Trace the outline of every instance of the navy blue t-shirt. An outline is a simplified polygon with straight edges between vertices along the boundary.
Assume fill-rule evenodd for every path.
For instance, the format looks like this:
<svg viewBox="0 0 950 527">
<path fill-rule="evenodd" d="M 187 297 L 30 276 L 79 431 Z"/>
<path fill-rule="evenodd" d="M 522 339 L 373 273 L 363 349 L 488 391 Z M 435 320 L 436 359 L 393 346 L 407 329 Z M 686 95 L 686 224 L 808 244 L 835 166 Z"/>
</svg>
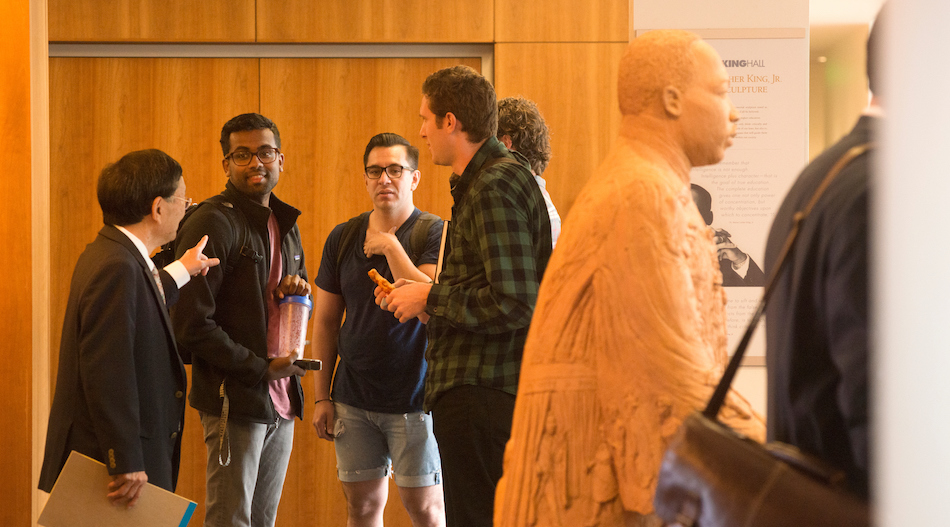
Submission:
<svg viewBox="0 0 950 527">
<path fill-rule="evenodd" d="M 404 413 L 422 411 L 424 392 L 426 333 L 425 326 L 417 318 L 402 324 L 389 312 L 382 310 L 376 305 L 373 293 L 376 286 L 366 273 L 373 268 L 393 283 L 393 276 L 385 256 L 377 255 L 367 259 L 363 250 L 368 221 L 368 215 L 354 238 L 354 242 L 337 269 L 337 256 L 345 223 L 336 226 L 330 233 L 324 246 L 322 259 L 315 285 L 325 291 L 342 296 L 345 304 L 345 319 L 340 331 L 338 351 L 339 359 L 333 382 L 332 398 L 336 401 L 365 410 L 386 413 Z M 423 255 L 412 262 L 417 266 L 437 263 L 443 222 L 437 221 L 430 227 Z M 421 212 L 417 207 L 407 221 L 394 233 L 411 258 L 410 239 L 413 228 Z"/>
</svg>

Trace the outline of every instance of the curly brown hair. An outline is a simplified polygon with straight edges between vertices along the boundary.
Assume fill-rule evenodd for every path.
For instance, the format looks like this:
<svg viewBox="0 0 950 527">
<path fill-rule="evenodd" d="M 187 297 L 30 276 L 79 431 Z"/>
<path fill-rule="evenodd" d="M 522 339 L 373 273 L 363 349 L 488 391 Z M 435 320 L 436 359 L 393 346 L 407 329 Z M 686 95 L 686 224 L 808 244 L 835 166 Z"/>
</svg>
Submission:
<svg viewBox="0 0 950 527">
<path fill-rule="evenodd" d="M 527 158 L 535 174 L 542 175 L 551 158 L 550 132 L 536 104 L 532 101 L 522 97 L 508 97 L 498 102 L 498 112 L 499 116 L 497 137 L 501 139 L 505 134 L 511 138 L 512 150 L 519 152 Z"/>
</svg>

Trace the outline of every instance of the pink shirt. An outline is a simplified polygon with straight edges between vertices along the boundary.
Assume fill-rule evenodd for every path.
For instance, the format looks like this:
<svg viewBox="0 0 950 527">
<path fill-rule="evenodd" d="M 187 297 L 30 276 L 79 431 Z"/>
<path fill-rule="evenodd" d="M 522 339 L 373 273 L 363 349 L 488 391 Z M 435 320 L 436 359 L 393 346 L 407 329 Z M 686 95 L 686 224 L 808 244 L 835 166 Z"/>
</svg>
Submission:
<svg viewBox="0 0 950 527">
<path fill-rule="evenodd" d="M 268 220 L 268 230 L 270 250 L 271 255 L 268 280 L 266 287 L 266 298 L 268 317 L 267 337 L 268 357 L 279 357 L 280 325 L 279 307 L 274 293 L 280 283 L 282 271 L 282 257 L 280 247 L 280 238 L 279 227 L 275 216 L 272 212 Z M 269 382 L 269 389 L 272 401 L 277 412 L 281 417 L 291 420 L 296 416 L 289 394 L 290 386 L 290 378 L 286 377 Z"/>
</svg>

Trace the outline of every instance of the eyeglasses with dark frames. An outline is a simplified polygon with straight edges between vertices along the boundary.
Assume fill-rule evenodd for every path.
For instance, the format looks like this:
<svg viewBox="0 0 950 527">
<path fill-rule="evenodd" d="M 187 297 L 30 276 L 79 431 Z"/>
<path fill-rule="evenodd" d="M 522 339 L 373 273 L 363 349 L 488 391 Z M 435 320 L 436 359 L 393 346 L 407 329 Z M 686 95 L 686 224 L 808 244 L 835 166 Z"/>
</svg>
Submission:
<svg viewBox="0 0 950 527">
<path fill-rule="evenodd" d="M 239 149 L 225 156 L 225 160 L 229 159 L 239 166 L 245 166 L 249 164 L 252 158 L 256 156 L 262 164 L 267 164 L 275 161 L 280 153 L 279 148 L 267 147 L 262 147 L 256 153 L 246 149 Z"/>
<path fill-rule="evenodd" d="M 384 171 L 388 175 L 390 179 L 397 179 L 401 177 L 404 171 L 409 170 L 414 170 L 410 167 L 404 166 L 397 164 L 393 164 L 386 167 L 382 167 L 374 165 L 365 167 L 364 170 L 365 175 L 370 179 L 379 179 Z"/>
</svg>

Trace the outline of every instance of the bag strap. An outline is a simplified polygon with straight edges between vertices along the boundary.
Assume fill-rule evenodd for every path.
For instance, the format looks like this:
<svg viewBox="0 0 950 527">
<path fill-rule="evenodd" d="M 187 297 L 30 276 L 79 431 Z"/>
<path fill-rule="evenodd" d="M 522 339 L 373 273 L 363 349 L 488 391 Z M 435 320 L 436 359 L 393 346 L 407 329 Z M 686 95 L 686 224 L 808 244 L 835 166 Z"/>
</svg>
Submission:
<svg viewBox="0 0 950 527">
<path fill-rule="evenodd" d="M 428 234 L 433 224 L 441 219 L 439 216 L 422 211 L 416 220 L 410 233 L 409 247 L 407 253 L 414 264 L 423 256 L 428 239 Z M 344 226 L 338 245 L 336 263 L 338 268 L 347 252 L 352 248 L 359 233 L 360 228 L 372 211 L 367 211 L 348 220 Z"/>
<path fill-rule="evenodd" d="M 442 219 L 438 216 L 428 212 L 422 211 L 413 226 L 413 229 L 410 235 L 410 258 L 415 266 L 417 262 L 425 253 L 425 249 L 428 241 L 429 232 L 433 224 Z"/>
<path fill-rule="evenodd" d="M 436 267 L 433 283 L 438 285 L 439 281 L 439 277 L 443 268 L 447 252 L 447 248 L 448 232 L 451 220 L 444 220 L 442 228 L 439 251 Z"/>
<path fill-rule="evenodd" d="M 229 275 L 237 265 L 239 256 L 247 257 L 251 259 L 255 265 L 263 261 L 264 256 L 252 249 L 248 242 L 248 232 L 250 229 L 250 225 L 244 213 L 232 203 L 222 193 L 210 197 L 201 203 L 211 203 L 218 207 L 223 213 L 229 222 L 233 232 L 240 233 L 242 239 L 239 246 L 232 244 L 231 248 L 228 255 L 228 261 L 224 271 L 225 275 Z M 237 221 L 235 218 L 241 218 Z"/>
<path fill-rule="evenodd" d="M 243 233 L 243 239 L 239 250 L 232 249 L 228 257 L 228 262 L 225 268 L 225 274 L 229 274 L 236 264 L 238 255 L 246 255 L 252 257 L 255 263 L 259 263 L 261 257 L 247 254 L 247 222 L 242 212 L 236 209 L 230 201 L 222 194 L 217 194 L 193 205 L 186 210 L 180 222 L 177 230 L 180 231 L 182 227 L 191 216 L 195 212 L 203 205 L 210 204 L 222 211 L 233 231 Z M 159 251 L 151 257 L 156 267 L 162 268 L 176 260 L 177 240 L 173 240 L 161 246 Z M 244 229 L 239 229 L 233 216 L 240 216 L 244 225 Z"/>
<path fill-rule="evenodd" d="M 336 263 L 338 269 L 344 256 L 350 249 L 354 245 L 358 232 L 360 228 L 372 211 L 367 211 L 349 219 L 344 226 L 337 249 L 337 254 Z"/>
<path fill-rule="evenodd" d="M 778 277 L 788 261 L 788 257 L 796 241 L 802 224 L 832 181 L 849 163 L 866 152 L 874 146 L 870 143 L 864 143 L 851 148 L 834 164 L 804 207 L 793 215 L 793 222 L 789 233 L 767 281 L 766 286 L 757 308 L 736 350 L 726 368 L 721 379 L 703 412 L 704 418 L 715 419 L 724 402 L 729 389 L 734 379 L 755 329 L 764 313 L 766 304 L 774 290 L 774 286 Z"/>
</svg>

